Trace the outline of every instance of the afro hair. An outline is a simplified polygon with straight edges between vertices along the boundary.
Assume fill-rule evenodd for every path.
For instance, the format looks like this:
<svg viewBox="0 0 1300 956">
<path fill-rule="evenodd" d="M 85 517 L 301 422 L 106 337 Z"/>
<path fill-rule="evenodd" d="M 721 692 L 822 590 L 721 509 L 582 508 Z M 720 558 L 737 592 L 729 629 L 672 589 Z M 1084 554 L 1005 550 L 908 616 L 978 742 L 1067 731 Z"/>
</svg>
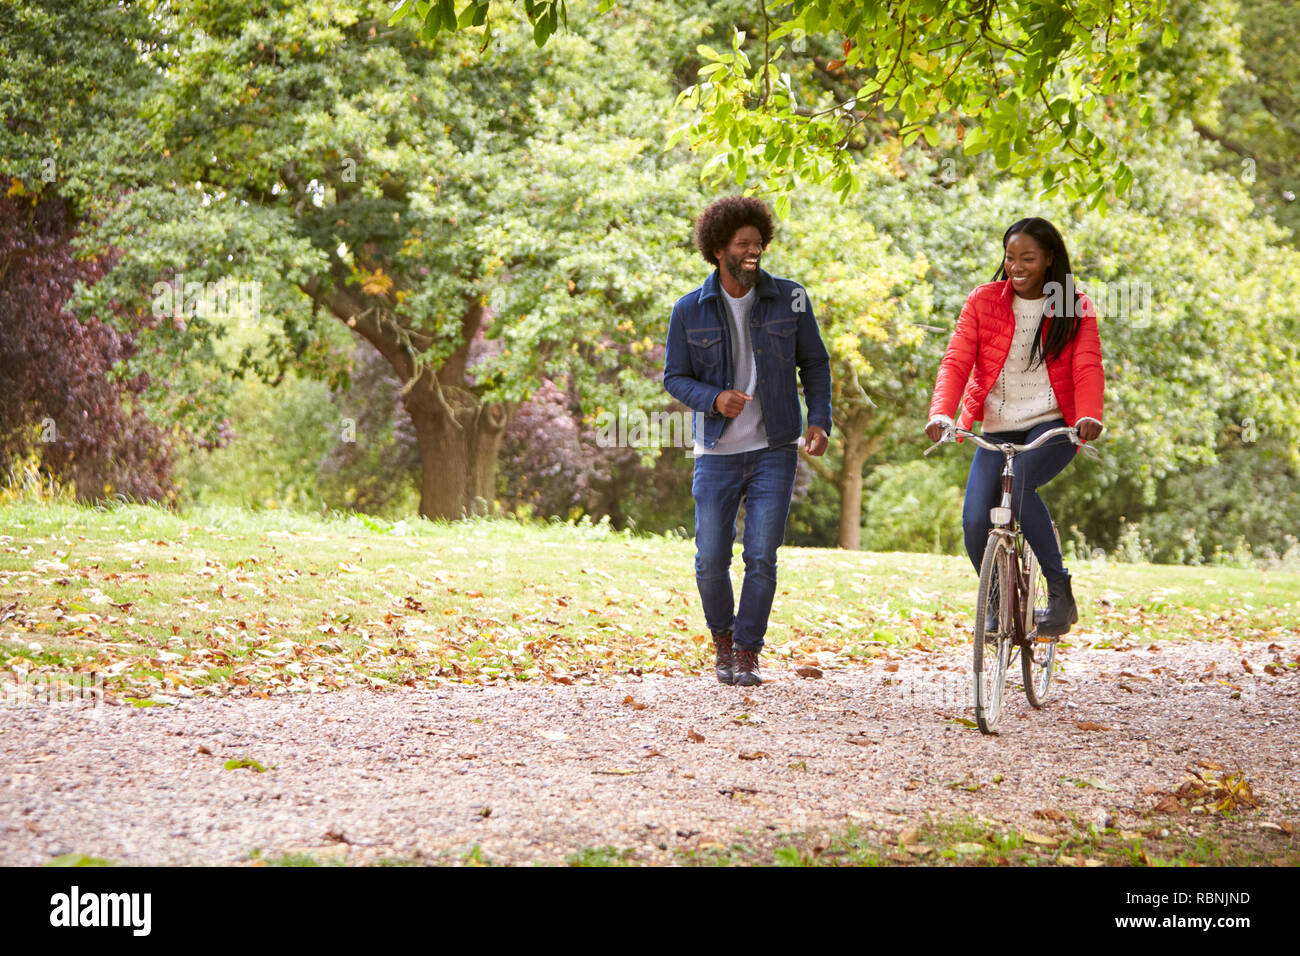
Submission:
<svg viewBox="0 0 1300 956">
<path fill-rule="evenodd" d="M 719 199 L 708 206 L 698 218 L 695 230 L 695 241 L 698 250 L 706 262 L 715 266 L 719 264 L 715 252 L 728 246 L 737 231 L 745 226 L 753 226 L 759 230 L 764 249 L 770 244 L 774 233 L 774 225 L 771 213 L 765 204 L 751 197 L 732 196 Z"/>
</svg>

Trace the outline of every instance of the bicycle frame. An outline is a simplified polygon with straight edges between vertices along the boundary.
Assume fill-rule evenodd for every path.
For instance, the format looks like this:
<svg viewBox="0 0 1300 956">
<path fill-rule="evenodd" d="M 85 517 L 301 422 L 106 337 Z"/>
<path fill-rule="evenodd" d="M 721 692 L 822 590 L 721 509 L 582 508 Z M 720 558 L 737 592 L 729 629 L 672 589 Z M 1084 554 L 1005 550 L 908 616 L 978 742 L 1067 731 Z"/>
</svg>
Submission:
<svg viewBox="0 0 1300 956">
<path fill-rule="evenodd" d="M 1015 566 L 1010 576 L 1011 594 L 1010 607 L 1014 609 L 1012 626 L 1015 646 L 1023 649 L 1030 646 L 1023 622 L 1025 611 L 1020 604 L 1030 589 L 1022 556 L 1023 545 L 1018 546 L 1018 540 L 1021 536 L 1016 522 L 1012 501 L 1014 482 L 1014 460 L 1016 455 L 1036 449 L 1055 437 L 1063 435 L 1095 457 L 1096 451 L 1081 441 L 1075 428 L 1067 426 L 1050 429 L 1029 444 L 1016 444 L 1008 442 L 994 442 L 970 431 L 950 425 L 941 439 L 923 453 L 927 455 L 940 445 L 953 440 L 957 434 L 970 439 L 979 446 L 1004 455 L 1001 498 L 998 505 L 990 509 L 991 535 L 1007 536 Z"/>
<path fill-rule="evenodd" d="M 1026 694 L 1034 708 L 1041 708 L 1055 659 L 1056 637 L 1039 638 L 1033 595 L 1037 586 L 1038 560 L 1017 526 L 1013 503 L 1016 455 L 1036 449 L 1061 434 L 1094 458 L 1101 458 L 1095 449 L 1084 444 L 1073 427 L 1052 428 L 1027 445 L 991 441 L 975 433 L 947 424 L 940 440 L 925 451 L 925 455 L 961 434 L 981 447 L 1004 455 L 1000 501 L 989 510 L 991 527 L 980 570 L 980 584 L 977 592 L 972 671 L 976 721 L 982 733 L 993 733 L 1002 713 L 1007 671 L 1019 653 Z M 996 597 L 997 619 L 994 631 L 988 631 L 987 614 L 994 607 L 993 574 L 1000 583 Z M 1043 659 L 1037 659 L 1034 639 L 1050 641 Z M 990 645 L 995 648 L 991 672 L 984 657 Z"/>
</svg>

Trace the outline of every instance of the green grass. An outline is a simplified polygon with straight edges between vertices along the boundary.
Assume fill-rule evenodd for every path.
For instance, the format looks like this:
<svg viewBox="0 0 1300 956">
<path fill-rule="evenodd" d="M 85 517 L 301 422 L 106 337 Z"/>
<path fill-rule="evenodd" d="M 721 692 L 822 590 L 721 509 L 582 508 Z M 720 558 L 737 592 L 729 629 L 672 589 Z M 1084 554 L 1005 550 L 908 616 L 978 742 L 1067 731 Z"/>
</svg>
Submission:
<svg viewBox="0 0 1300 956">
<path fill-rule="evenodd" d="M 708 843 L 698 848 L 671 850 L 667 857 L 643 847 L 596 846 L 579 848 L 565 856 L 564 864 L 571 867 L 628 867 L 671 863 L 684 866 L 869 867 L 908 866 L 972 867 L 1083 867 L 1300 866 L 1300 845 L 1294 835 L 1249 826 L 1260 815 L 1250 813 L 1197 819 L 1190 824 L 1153 812 L 1134 829 L 1102 828 L 1073 818 L 1061 823 L 1037 822 L 1029 827 L 968 815 L 944 817 L 925 816 L 888 830 L 869 830 L 852 824 L 806 832 L 738 834 L 727 844 Z M 432 866 L 496 866 L 476 844 L 467 851 L 445 852 L 435 858 L 383 857 L 362 863 L 330 850 L 249 851 L 245 860 L 255 866 L 303 867 L 340 866 L 399 867 Z M 48 861 L 44 866 L 112 866 L 120 864 L 75 852 Z"/>
<path fill-rule="evenodd" d="M 106 674 L 109 693 L 166 703 L 182 697 L 235 693 L 259 695 L 359 685 L 380 687 L 464 683 L 595 680 L 617 673 L 698 674 L 712 665 L 693 578 L 693 543 L 680 538 L 626 535 L 604 525 L 544 523 L 485 517 L 452 523 L 416 519 L 394 523 L 356 515 L 317 516 L 211 507 L 180 513 L 135 504 L 100 509 L 63 502 L 18 501 L 0 505 L 0 591 L 16 603 L 0 626 L 0 664 L 29 671 L 96 670 Z M 963 558 L 931 555 L 854 553 L 830 549 L 784 548 L 767 654 L 793 663 L 848 667 L 900 649 L 965 644 L 972 608 L 975 577 Z M 1293 636 L 1300 627 L 1300 576 L 1297 572 L 1137 565 L 1085 561 L 1072 564 L 1081 618 L 1074 640 L 1120 645 L 1149 640 Z"/>
<path fill-rule="evenodd" d="M 569 867 L 623 867 L 634 865 L 631 861 L 634 851 L 630 849 L 620 849 L 613 847 L 601 847 L 599 848 L 586 848 L 578 851 L 567 857 L 566 862 Z"/>
<path fill-rule="evenodd" d="M 1300 865 L 1300 847 L 1292 836 L 1245 828 L 1243 819 L 1198 820 L 1196 833 L 1155 816 L 1138 832 L 1072 822 L 1059 826 L 1019 827 L 982 818 L 961 816 L 943 819 L 927 817 L 893 832 L 868 832 L 850 824 L 840 829 L 776 835 L 775 839 L 738 840 L 728 845 L 675 852 L 675 862 L 690 866 L 848 866 L 852 867 L 907 866 L 988 867 L 1011 866 L 1130 867 Z M 586 849 L 569 857 L 570 865 L 634 865 L 651 862 L 649 857 L 641 860 L 633 848 Z"/>
</svg>

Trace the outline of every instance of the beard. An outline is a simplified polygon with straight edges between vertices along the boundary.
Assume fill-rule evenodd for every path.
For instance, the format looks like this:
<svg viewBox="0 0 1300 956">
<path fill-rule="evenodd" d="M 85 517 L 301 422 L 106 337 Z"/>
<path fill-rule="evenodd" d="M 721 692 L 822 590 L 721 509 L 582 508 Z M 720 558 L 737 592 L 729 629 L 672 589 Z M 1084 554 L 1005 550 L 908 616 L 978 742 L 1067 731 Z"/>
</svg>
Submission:
<svg viewBox="0 0 1300 956">
<path fill-rule="evenodd" d="M 732 257 L 725 254 L 723 258 L 725 268 L 732 279 L 747 290 L 753 287 L 756 283 L 761 265 L 761 256 L 752 271 L 744 269 L 742 264 L 746 256 Z"/>
</svg>

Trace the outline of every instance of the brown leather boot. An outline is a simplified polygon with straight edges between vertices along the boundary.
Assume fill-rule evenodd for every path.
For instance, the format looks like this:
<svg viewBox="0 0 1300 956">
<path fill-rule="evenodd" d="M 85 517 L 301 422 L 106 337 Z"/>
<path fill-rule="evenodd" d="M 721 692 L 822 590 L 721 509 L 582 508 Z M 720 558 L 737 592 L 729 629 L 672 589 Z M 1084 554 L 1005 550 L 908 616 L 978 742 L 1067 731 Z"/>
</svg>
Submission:
<svg viewBox="0 0 1300 956">
<path fill-rule="evenodd" d="M 734 683 L 739 686 L 757 686 L 762 683 L 758 664 L 759 650 L 737 646 L 735 650 L 735 678 Z"/>
<path fill-rule="evenodd" d="M 734 649 L 731 630 L 720 634 L 713 634 L 713 639 L 716 655 L 716 663 L 715 668 L 718 681 L 723 684 L 730 685 L 734 684 Z"/>
</svg>

